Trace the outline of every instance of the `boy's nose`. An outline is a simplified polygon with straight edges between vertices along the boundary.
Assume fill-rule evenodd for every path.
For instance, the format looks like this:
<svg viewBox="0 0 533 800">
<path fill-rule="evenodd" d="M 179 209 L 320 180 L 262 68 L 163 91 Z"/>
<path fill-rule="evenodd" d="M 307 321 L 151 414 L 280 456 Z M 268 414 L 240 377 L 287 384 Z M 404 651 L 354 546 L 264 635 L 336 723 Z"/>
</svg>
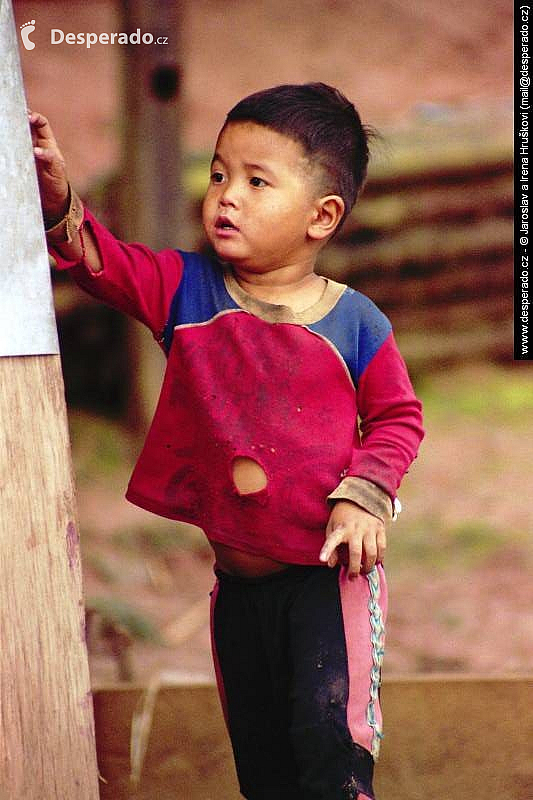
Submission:
<svg viewBox="0 0 533 800">
<path fill-rule="evenodd" d="M 227 184 L 224 189 L 219 198 L 219 205 L 223 207 L 232 206 L 236 207 L 238 205 L 238 201 L 237 192 L 234 186 Z"/>
</svg>

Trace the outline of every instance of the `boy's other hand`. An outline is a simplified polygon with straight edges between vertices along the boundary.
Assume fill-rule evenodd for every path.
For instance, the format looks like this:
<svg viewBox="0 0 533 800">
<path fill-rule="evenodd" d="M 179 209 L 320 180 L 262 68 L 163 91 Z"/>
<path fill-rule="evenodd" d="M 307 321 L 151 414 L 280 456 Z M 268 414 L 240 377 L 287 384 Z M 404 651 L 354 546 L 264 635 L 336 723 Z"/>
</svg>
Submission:
<svg viewBox="0 0 533 800">
<path fill-rule="evenodd" d="M 337 547 L 345 542 L 348 546 L 349 558 L 349 578 L 353 579 L 362 571 L 367 574 L 375 565 L 383 560 L 386 548 L 386 535 L 385 526 L 383 522 L 352 501 L 344 500 L 338 500 L 335 504 L 331 512 L 326 531 L 326 540 L 320 554 L 320 560 L 327 563 L 329 567 L 334 567 L 338 561 Z"/>
<path fill-rule="evenodd" d="M 69 204 L 69 190 L 66 172 L 65 161 L 58 146 L 51 127 L 46 117 L 38 112 L 27 111 L 31 130 L 33 149 L 41 198 L 41 202 L 45 224 L 50 227 L 60 221 L 67 212 Z"/>
</svg>

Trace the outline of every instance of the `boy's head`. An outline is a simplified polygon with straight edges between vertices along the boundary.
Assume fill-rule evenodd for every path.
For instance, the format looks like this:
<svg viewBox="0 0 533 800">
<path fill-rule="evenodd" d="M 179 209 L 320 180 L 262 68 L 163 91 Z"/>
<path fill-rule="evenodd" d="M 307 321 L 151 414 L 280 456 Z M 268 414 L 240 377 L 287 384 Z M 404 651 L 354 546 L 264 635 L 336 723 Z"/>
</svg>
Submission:
<svg viewBox="0 0 533 800">
<path fill-rule="evenodd" d="M 218 138 L 211 168 L 211 179 L 203 204 L 204 229 L 220 260 L 263 272 L 289 265 L 301 264 L 304 272 L 312 267 L 318 251 L 339 228 L 354 204 L 365 180 L 368 158 L 367 134 L 353 105 L 337 90 L 320 83 L 300 85 L 283 85 L 256 93 L 242 100 L 229 112 Z"/>
<path fill-rule="evenodd" d="M 257 92 L 238 102 L 227 115 L 225 125 L 234 122 L 252 122 L 271 129 L 298 142 L 310 160 L 322 170 L 324 184 L 322 188 L 325 194 L 337 194 L 344 200 L 345 208 L 341 224 L 354 205 L 366 179 L 369 156 L 368 131 L 363 125 L 355 107 L 339 90 L 322 83 L 309 83 L 301 85 L 281 85 Z"/>
</svg>

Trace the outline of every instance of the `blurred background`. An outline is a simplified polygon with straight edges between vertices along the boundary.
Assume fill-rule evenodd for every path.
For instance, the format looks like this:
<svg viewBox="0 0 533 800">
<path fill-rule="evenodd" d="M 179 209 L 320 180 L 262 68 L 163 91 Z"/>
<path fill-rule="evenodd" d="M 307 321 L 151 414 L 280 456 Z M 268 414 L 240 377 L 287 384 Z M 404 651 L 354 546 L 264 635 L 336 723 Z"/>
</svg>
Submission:
<svg viewBox="0 0 533 800">
<path fill-rule="evenodd" d="M 102 0 L 91 2 L 13 2 L 17 25 L 34 20 L 33 51 L 20 50 L 28 105 L 49 117 L 66 160 L 71 181 L 96 214 L 120 237 L 162 246 L 201 247 L 203 243 L 198 214 L 212 147 L 227 110 L 245 94 L 276 83 L 320 80 L 337 86 L 356 104 L 364 121 L 380 130 L 366 192 L 340 234 L 323 254 L 321 271 L 368 294 L 391 318 L 417 390 L 425 405 L 427 435 L 418 459 L 401 487 L 403 514 L 391 527 L 387 562 L 391 600 L 385 668 L 387 674 L 425 672 L 521 673 L 531 669 L 533 618 L 531 490 L 533 375 L 530 365 L 512 362 L 512 234 L 513 230 L 512 133 L 512 6 L 505 0 L 439 3 L 434 0 L 304 0 L 297 2 L 239 0 L 149 3 Z M 155 517 L 128 504 L 122 497 L 157 396 L 164 361 L 156 345 L 136 325 L 84 296 L 63 274 L 53 276 L 77 482 L 92 680 L 95 685 L 119 679 L 141 681 L 162 669 L 211 676 L 207 597 L 213 581 L 211 553 L 199 530 Z M 67 32 L 151 31 L 168 37 L 168 45 L 51 45 L 51 28 Z"/>
</svg>

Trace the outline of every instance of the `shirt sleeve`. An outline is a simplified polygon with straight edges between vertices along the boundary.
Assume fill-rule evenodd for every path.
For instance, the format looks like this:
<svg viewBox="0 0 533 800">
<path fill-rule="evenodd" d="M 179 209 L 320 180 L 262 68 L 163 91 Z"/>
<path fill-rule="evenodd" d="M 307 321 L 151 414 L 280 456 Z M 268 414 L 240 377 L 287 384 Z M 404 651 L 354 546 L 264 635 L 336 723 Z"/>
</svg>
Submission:
<svg viewBox="0 0 533 800">
<path fill-rule="evenodd" d="M 183 275 L 183 261 L 177 250 L 167 249 L 157 252 L 140 243 L 127 244 L 119 240 L 85 208 L 83 227 L 89 228 L 96 242 L 103 267 L 101 272 L 94 272 L 87 263 L 82 260 L 70 261 L 62 257 L 54 246 L 49 245 L 49 251 L 56 261 L 56 268 L 60 270 L 68 269 L 77 284 L 91 295 L 118 310 L 134 317 L 147 326 L 156 338 L 160 338 L 167 319 L 170 304 Z"/>
<path fill-rule="evenodd" d="M 382 520 L 393 516 L 396 493 L 402 479 L 416 455 L 424 434 L 422 423 L 422 407 L 414 392 L 405 364 L 396 344 L 391 330 L 366 364 L 358 379 L 357 396 L 360 424 L 355 433 L 351 462 L 339 485 L 327 499 L 334 500 L 347 499 L 357 503 Z"/>
</svg>

